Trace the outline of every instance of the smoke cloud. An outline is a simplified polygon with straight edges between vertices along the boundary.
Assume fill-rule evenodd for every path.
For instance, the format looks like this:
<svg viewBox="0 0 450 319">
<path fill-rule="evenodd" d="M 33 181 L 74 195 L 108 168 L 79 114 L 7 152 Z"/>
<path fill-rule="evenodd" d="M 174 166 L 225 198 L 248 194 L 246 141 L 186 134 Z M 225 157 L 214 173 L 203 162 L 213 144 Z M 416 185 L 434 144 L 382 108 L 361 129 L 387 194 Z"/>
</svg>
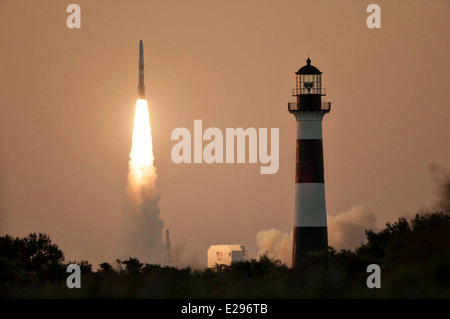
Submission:
<svg viewBox="0 0 450 319">
<path fill-rule="evenodd" d="M 437 193 L 437 198 L 433 208 L 436 209 L 441 210 L 445 212 L 450 212 L 450 172 L 440 165 L 434 163 L 429 165 L 429 170 L 431 174 L 432 181 L 438 186 Z"/>
<path fill-rule="evenodd" d="M 188 250 L 185 245 L 184 241 L 182 242 L 175 242 L 172 246 L 172 254 L 173 258 L 174 266 L 182 268 L 189 267 L 193 269 L 200 270 L 205 268 L 206 264 L 206 257 L 204 254 L 200 255 L 198 251 Z"/>
<path fill-rule="evenodd" d="M 329 246 L 339 249 L 354 249 L 365 241 L 365 230 L 371 229 L 377 231 L 377 222 L 376 217 L 373 213 L 369 212 L 361 205 L 351 207 L 349 211 L 339 213 L 335 216 L 328 216 L 328 234 Z M 277 229 L 261 230 L 256 234 L 256 241 L 258 248 L 258 256 L 267 253 L 269 257 L 277 259 L 289 266 L 291 265 L 292 257 L 292 250 L 293 232 L 284 232 Z"/>
<path fill-rule="evenodd" d="M 164 246 L 162 239 L 163 235 L 164 222 L 160 218 L 159 199 L 159 195 L 156 190 L 146 186 L 142 186 L 140 193 L 141 200 L 136 201 L 136 194 L 129 194 L 132 196 L 126 196 L 125 203 L 122 208 L 123 216 L 121 232 L 117 242 L 115 254 L 117 258 L 126 259 L 130 257 L 137 257 L 140 261 L 150 263 L 163 263 Z"/>
<path fill-rule="evenodd" d="M 377 231 L 377 220 L 375 214 L 367 211 L 363 205 L 359 205 L 357 206 L 352 206 L 348 211 L 340 213 L 334 216 L 328 216 L 328 231 L 329 245 L 337 249 L 353 249 L 365 242 L 365 230 L 369 230 Z"/>
<path fill-rule="evenodd" d="M 290 265 L 292 258 L 292 245 L 293 235 L 292 231 L 289 233 L 282 232 L 281 230 L 275 229 L 271 229 L 267 230 L 263 230 L 258 232 L 256 236 L 256 240 L 258 248 L 258 255 L 260 256 L 266 253 L 270 258 L 274 258 L 279 260 L 283 263 Z"/>
</svg>

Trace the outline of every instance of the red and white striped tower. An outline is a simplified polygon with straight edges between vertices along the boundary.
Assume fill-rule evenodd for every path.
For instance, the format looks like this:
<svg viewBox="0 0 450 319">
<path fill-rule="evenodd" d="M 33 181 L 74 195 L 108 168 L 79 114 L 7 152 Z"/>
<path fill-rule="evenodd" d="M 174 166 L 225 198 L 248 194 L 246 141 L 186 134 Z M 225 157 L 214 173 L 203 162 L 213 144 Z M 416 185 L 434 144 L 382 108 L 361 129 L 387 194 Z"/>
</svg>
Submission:
<svg viewBox="0 0 450 319">
<path fill-rule="evenodd" d="M 326 250 L 328 246 L 324 177 L 322 130 L 322 122 L 324 115 L 330 111 L 331 102 L 322 102 L 322 98 L 325 94 L 325 90 L 322 86 L 321 79 L 321 72 L 315 67 L 311 65 L 311 61 L 308 57 L 306 65 L 296 71 L 296 88 L 292 91 L 297 100 L 292 103 L 288 103 L 288 111 L 296 116 L 297 126 L 295 191 L 295 210 L 293 244 L 293 267 L 298 266 L 303 256 L 310 252 Z"/>
</svg>

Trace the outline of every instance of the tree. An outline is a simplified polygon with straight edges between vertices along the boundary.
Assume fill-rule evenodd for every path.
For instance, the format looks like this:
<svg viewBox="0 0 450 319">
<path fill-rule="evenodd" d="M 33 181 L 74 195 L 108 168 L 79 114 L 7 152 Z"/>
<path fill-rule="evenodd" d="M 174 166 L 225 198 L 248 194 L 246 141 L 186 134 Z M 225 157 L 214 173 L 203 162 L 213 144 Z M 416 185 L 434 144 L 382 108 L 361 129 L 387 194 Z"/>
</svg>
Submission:
<svg viewBox="0 0 450 319">
<path fill-rule="evenodd" d="M 100 273 L 108 274 L 115 273 L 115 271 L 111 265 L 109 263 L 105 262 L 99 265 L 100 269 L 97 271 Z"/>
<path fill-rule="evenodd" d="M 118 259 L 117 260 L 118 263 L 121 264 L 125 265 L 125 271 L 129 274 L 135 276 L 141 274 L 141 272 L 143 265 L 138 259 L 139 258 L 131 258 L 131 256 L 128 260 L 122 261 Z"/>
<path fill-rule="evenodd" d="M 59 249 L 57 245 L 52 243 L 52 242 L 48 235 L 39 233 L 39 235 L 34 233 L 23 239 L 22 261 L 28 269 L 35 270 L 48 269 L 52 268 L 57 265 L 61 265 L 64 260 L 64 256 L 63 252 Z M 17 240 L 21 240 L 17 238 Z"/>
<path fill-rule="evenodd" d="M 0 237 L 0 257 L 2 260 L 1 266 L 6 278 L 16 278 L 14 280 L 27 281 L 36 276 L 43 281 L 54 280 L 63 276 L 65 271 L 63 263 L 64 259 L 64 255 L 57 245 L 53 244 L 50 238 L 45 234 L 41 234 L 31 233 L 28 237 L 22 238 L 14 238 L 8 235 Z"/>
</svg>

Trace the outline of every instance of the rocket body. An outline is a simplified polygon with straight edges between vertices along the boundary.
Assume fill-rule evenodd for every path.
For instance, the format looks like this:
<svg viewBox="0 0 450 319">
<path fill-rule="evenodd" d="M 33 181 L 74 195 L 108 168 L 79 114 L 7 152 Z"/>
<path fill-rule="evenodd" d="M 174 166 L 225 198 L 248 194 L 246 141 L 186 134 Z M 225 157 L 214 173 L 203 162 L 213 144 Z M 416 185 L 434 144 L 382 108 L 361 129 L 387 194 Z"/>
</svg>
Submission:
<svg viewBox="0 0 450 319">
<path fill-rule="evenodd" d="M 144 41 L 140 40 L 139 47 L 139 76 L 138 95 L 139 99 L 145 99 L 145 94 L 144 75 L 144 67 L 143 48 L 143 42 Z"/>
</svg>

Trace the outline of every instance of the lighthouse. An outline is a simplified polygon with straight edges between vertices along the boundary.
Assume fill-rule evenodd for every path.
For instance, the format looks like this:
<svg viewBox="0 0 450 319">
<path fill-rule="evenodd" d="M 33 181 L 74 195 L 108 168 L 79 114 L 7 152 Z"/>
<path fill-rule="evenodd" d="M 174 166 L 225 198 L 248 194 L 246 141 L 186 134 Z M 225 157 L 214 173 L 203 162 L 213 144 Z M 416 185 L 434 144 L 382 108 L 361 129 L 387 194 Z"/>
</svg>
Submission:
<svg viewBox="0 0 450 319">
<path fill-rule="evenodd" d="M 311 59 L 307 58 L 306 64 L 296 72 L 296 86 L 293 90 L 293 95 L 297 101 L 288 104 L 288 111 L 295 116 L 297 124 L 296 157 L 295 186 L 295 208 L 293 238 L 293 267 L 298 266 L 302 258 L 309 252 L 314 252 L 328 249 L 328 243 L 325 196 L 324 171 L 322 129 L 323 116 L 330 112 L 331 102 L 322 102 L 322 96 L 325 96 L 325 90 L 322 86 L 322 72 L 311 64 Z"/>
</svg>

